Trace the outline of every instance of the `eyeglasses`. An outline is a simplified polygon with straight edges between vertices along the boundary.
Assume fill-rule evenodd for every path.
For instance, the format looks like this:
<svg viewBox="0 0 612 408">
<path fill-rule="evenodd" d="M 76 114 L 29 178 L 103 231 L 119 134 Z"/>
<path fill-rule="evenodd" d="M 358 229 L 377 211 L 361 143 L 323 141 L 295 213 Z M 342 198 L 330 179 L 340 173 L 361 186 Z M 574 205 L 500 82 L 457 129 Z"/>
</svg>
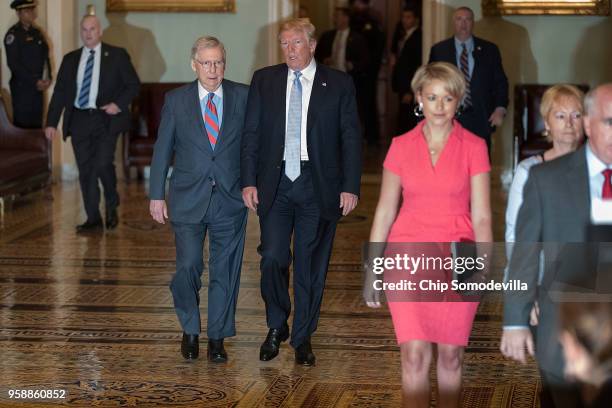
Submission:
<svg viewBox="0 0 612 408">
<path fill-rule="evenodd" d="M 193 60 L 197 62 L 197 63 L 201 65 L 204 69 L 209 70 L 214 66 L 216 69 L 220 69 L 224 68 L 226 62 L 222 61 L 200 61 L 196 59 Z"/>
</svg>

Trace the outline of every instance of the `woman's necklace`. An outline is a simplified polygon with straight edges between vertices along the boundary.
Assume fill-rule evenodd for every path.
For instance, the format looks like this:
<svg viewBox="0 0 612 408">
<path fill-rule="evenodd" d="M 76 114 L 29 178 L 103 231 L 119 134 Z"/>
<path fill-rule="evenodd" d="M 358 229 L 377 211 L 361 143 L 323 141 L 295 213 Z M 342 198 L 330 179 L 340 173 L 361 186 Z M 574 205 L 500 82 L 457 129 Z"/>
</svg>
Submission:
<svg viewBox="0 0 612 408">
<path fill-rule="evenodd" d="M 441 146 L 433 146 L 431 142 L 431 137 L 429 129 L 425 126 L 423 129 L 424 131 L 425 137 L 430 155 L 433 156 L 441 150 L 445 143 L 447 138 L 445 138 L 440 145 Z"/>
</svg>

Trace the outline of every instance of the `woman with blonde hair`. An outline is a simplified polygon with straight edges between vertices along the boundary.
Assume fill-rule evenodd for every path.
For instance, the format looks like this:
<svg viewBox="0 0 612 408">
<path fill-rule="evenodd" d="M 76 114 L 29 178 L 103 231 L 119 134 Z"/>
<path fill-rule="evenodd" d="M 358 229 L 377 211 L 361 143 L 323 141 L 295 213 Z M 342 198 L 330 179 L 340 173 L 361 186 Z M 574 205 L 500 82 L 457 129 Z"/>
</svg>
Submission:
<svg viewBox="0 0 612 408">
<path fill-rule="evenodd" d="M 584 112 L 583 104 L 584 94 L 576 86 L 564 84 L 558 84 L 547 89 L 543 95 L 540 110 L 545 126 L 544 136 L 553 146 L 542 154 L 526 158 L 518 164 L 509 193 L 506 214 L 506 230 L 505 234 L 506 242 L 514 242 L 516 219 L 523 200 L 523 188 L 526 182 L 530 168 L 545 161 L 549 161 L 576 150 L 582 143 L 584 139 L 582 116 Z M 511 244 L 508 248 L 508 259 L 510 258 Z"/>
<path fill-rule="evenodd" d="M 425 117 L 413 130 L 393 139 L 384 163 L 381 191 L 370 235 L 370 242 L 405 243 L 444 243 L 464 241 L 492 242 L 489 179 L 490 165 L 485 141 L 465 129 L 454 119 L 465 92 L 466 82 L 455 66 L 442 62 L 436 62 L 422 67 L 416 72 L 411 85 L 418 102 L 416 112 Z M 437 348 L 438 407 L 459 407 L 464 348 L 467 344 L 478 302 L 422 302 L 389 300 L 389 306 L 401 355 L 403 401 L 405 406 L 430 407 L 429 369 L 433 358 L 434 344 Z M 380 307 L 380 301 L 365 299 L 369 307 Z"/>
</svg>

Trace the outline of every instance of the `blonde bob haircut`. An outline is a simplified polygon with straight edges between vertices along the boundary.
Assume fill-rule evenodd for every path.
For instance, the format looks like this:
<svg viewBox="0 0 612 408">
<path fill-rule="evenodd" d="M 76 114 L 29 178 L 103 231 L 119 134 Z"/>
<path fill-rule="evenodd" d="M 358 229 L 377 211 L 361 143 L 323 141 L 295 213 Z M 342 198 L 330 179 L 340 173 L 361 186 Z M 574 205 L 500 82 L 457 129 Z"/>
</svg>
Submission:
<svg viewBox="0 0 612 408">
<path fill-rule="evenodd" d="M 574 85 L 564 84 L 558 84 L 548 88 L 543 94 L 540 106 L 540 113 L 543 119 L 545 120 L 551 112 L 554 104 L 566 100 L 574 101 L 579 107 L 580 114 L 584 114 L 584 93 Z M 552 142 L 552 137 L 549 132 L 545 131 L 544 134 L 548 142 Z"/>
<path fill-rule="evenodd" d="M 296 18 L 284 22 L 281 26 L 279 32 L 279 41 L 280 39 L 280 34 L 287 31 L 294 31 L 303 32 L 307 37 L 310 42 L 315 41 L 315 34 L 316 28 L 311 22 L 309 18 Z"/>
<path fill-rule="evenodd" d="M 434 80 L 438 80 L 444 83 L 446 91 L 454 97 L 462 101 L 466 88 L 466 82 L 461 72 L 452 64 L 444 62 L 435 62 L 420 67 L 416 72 L 411 83 L 411 87 L 415 95 L 421 92 L 423 88 Z"/>
</svg>

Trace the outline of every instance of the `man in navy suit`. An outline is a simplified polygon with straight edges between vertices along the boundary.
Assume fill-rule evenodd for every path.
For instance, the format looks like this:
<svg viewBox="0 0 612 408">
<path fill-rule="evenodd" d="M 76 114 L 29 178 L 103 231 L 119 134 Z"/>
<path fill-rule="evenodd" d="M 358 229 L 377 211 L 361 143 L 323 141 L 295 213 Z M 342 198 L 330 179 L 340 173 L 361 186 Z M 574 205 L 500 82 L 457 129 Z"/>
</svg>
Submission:
<svg viewBox="0 0 612 408">
<path fill-rule="evenodd" d="M 477 37 L 473 36 L 474 14 L 469 7 L 460 7 L 455 12 L 453 18 L 455 35 L 451 38 L 438 43 L 431 48 L 429 62 L 443 61 L 456 65 L 463 74 L 468 84 L 468 88 L 462 104 L 462 111 L 459 117 L 459 122 L 466 128 L 475 134 L 485 139 L 490 151 L 491 147 L 491 135 L 497 126 L 501 125 L 505 116 L 508 103 L 508 81 L 503 69 L 500 52 L 496 45 Z"/>
<path fill-rule="evenodd" d="M 243 199 L 247 207 L 257 212 L 260 218 L 261 289 L 266 308 L 268 334 L 260 350 L 260 360 L 267 361 L 278 356 L 280 343 L 290 337 L 287 321 L 292 309 L 288 289 L 289 273 L 292 257 L 290 245 L 293 236 L 293 284 L 295 304 L 290 342 L 294 349 L 297 364 L 314 365 L 315 359 L 309 338 L 316 330 L 336 225 L 340 216 L 349 214 L 357 205 L 361 172 L 361 143 L 354 85 L 349 75 L 317 63 L 314 58 L 316 43 L 314 36 L 315 28 L 308 19 L 295 19 L 282 24 L 279 39 L 286 63 L 260 69 L 255 72 L 250 86 L 241 152 L 241 183 Z"/>
<path fill-rule="evenodd" d="M 106 216 L 106 229 L 114 229 L 118 224 L 117 207 L 119 203 L 119 196 L 117 192 L 114 159 L 116 144 L 119 133 L 130 129 L 129 105 L 139 91 L 140 82 L 128 55 L 125 49 L 108 45 L 101 42 L 102 31 L 99 18 L 89 15 L 82 18 L 80 29 L 80 35 L 84 46 L 65 55 L 60 66 L 54 91 L 49 106 L 45 135 L 50 139 L 55 136 L 60 118 L 63 112 L 63 137 L 72 136 L 72 144 L 79 172 L 79 180 L 87 218 L 86 222 L 77 226 L 78 233 L 102 229 L 102 220 L 99 208 L 100 202 L 99 179 L 104 189 Z"/>
<path fill-rule="evenodd" d="M 223 343 L 224 338 L 235 335 L 235 313 L 238 294 L 248 211 L 242 201 L 240 187 L 240 147 L 248 89 L 246 85 L 224 79 L 226 55 L 224 46 L 216 37 L 200 37 L 192 47 L 191 67 L 197 76 L 197 80 L 167 93 L 165 100 L 151 167 L 150 186 L 150 214 L 157 222 L 162 223 L 170 216 L 176 240 L 176 272 L 171 283 L 175 308 L 183 330 L 181 351 L 184 358 L 189 360 L 198 358 L 200 325 L 199 298 L 203 268 L 203 244 L 207 231 L 209 235 L 209 261 L 208 314 L 207 327 L 208 345 L 207 358 L 214 362 L 224 362 L 228 359 Z M 174 164 L 169 193 L 170 198 L 169 215 L 165 200 L 165 179 L 174 155 Z"/>
</svg>

